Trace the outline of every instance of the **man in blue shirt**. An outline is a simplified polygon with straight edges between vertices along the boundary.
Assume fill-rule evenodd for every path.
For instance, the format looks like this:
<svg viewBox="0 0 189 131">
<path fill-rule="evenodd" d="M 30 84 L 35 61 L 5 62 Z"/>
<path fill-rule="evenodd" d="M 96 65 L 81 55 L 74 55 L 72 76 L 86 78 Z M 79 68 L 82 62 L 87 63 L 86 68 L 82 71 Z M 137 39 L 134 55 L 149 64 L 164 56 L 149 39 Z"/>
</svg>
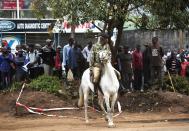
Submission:
<svg viewBox="0 0 189 131">
<path fill-rule="evenodd" d="M 2 55 L 0 55 L 0 69 L 1 73 L 2 87 L 4 88 L 8 88 L 6 87 L 10 86 L 11 82 L 11 69 L 14 68 L 15 70 L 14 60 L 10 54 L 7 49 L 7 47 L 3 47 L 2 50 Z"/>
</svg>

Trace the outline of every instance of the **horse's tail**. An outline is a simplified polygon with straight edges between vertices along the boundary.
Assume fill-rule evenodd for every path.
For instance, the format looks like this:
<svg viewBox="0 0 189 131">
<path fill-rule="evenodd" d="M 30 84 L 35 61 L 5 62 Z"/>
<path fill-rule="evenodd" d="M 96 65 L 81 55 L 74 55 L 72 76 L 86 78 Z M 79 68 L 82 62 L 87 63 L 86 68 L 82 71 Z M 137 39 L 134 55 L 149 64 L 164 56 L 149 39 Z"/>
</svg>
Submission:
<svg viewBox="0 0 189 131">
<path fill-rule="evenodd" d="M 79 94 L 78 107 L 82 107 L 84 103 L 84 98 L 82 86 L 80 84 L 79 90 Z"/>
</svg>

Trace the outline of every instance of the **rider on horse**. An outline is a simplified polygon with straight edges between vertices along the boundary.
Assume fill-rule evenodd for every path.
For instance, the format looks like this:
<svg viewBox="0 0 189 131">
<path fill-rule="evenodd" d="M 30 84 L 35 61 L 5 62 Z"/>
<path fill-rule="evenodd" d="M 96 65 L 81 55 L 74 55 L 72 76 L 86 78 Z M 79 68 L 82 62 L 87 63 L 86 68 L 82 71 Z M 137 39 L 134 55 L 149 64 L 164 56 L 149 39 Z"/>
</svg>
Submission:
<svg viewBox="0 0 189 131">
<path fill-rule="evenodd" d="M 95 86 L 95 89 L 97 85 L 98 86 L 100 80 L 100 76 L 102 67 L 100 66 L 102 66 L 101 62 L 99 58 L 99 52 L 101 51 L 105 51 L 105 49 L 108 53 L 110 57 L 109 58 L 110 62 L 111 60 L 111 53 L 108 43 L 108 35 L 104 34 L 101 34 L 101 35 L 98 42 L 92 46 L 90 60 L 89 64 L 90 68 L 90 72 L 92 76 L 92 81 Z"/>
<path fill-rule="evenodd" d="M 91 80 L 95 87 L 94 89 L 96 94 L 97 89 L 99 88 L 99 84 L 101 75 L 102 64 L 100 59 L 99 56 L 99 52 L 101 51 L 105 51 L 107 52 L 109 57 L 108 61 L 111 61 L 111 51 L 109 46 L 108 41 L 109 36 L 106 34 L 101 34 L 98 42 L 92 46 L 90 60 L 89 64 L 90 68 Z M 119 79 L 120 78 L 120 74 L 116 69 L 115 71 L 116 75 L 117 75 Z"/>
</svg>

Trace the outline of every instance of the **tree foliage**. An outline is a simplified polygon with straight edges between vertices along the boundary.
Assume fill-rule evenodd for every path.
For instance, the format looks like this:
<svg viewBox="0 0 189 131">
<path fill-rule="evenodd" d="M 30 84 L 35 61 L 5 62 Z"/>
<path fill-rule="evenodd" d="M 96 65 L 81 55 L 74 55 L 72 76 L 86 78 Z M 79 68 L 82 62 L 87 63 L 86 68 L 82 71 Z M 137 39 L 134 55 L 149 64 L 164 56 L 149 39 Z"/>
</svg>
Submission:
<svg viewBox="0 0 189 131">
<path fill-rule="evenodd" d="M 48 12 L 48 7 L 47 9 L 48 5 L 48 0 L 33 0 L 31 8 L 32 8 L 34 15 L 38 18 L 46 18 L 46 16 L 49 17 L 47 16 Z"/>
<path fill-rule="evenodd" d="M 183 29 L 189 28 L 189 1 L 187 0 L 151 0 L 146 7 L 152 15 L 153 19 L 151 19 L 157 21 L 156 23 L 156 27 L 154 28 L 166 29 L 168 28 Z"/>
<path fill-rule="evenodd" d="M 189 22 L 189 0 L 34 0 L 34 8 L 36 13 L 40 17 L 45 16 L 46 9 L 50 9 L 54 18 L 62 18 L 66 16 L 69 22 L 73 25 L 90 21 L 99 20 L 105 22 L 103 31 L 107 30 L 110 36 L 114 28 L 118 28 L 118 34 L 115 46 L 116 49 L 121 41 L 124 22 L 127 21 L 132 21 L 138 28 L 143 29 L 165 29 L 169 28 L 184 29 L 188 28 Z"/>
</svg>

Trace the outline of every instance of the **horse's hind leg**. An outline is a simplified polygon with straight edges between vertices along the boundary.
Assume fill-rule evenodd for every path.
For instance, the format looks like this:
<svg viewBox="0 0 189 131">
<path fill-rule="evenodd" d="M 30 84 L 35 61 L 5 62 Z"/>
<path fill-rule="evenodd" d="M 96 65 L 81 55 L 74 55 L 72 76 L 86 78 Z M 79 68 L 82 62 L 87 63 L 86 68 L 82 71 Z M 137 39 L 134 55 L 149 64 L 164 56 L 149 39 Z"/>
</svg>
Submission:
<svg viewBox="0 0 189 131">
<path fill-rule="evenodd" d="M 84 102 L 84 99 L 82 86 L 80 86 L 79 89 L 79 94 L 78 107 L 82 107 Z"/>
<path fill-rule="evenodd" d="M 109 95 L 105 95 L 105 101 L 107 109 L 107 115 L 108 123 L 108 127 L 115 127 L 115 126 L 113 122 L 113 115 L 111 111 L 109 99 L 110 98 Z"/>
<path fill-rule="evenodd" d="M 89 90 L 88 89 L 84 91 L 84 101 L 85 115 L 85 119 L 86 123 L 89 123 L 87 111 L 88 105 L 88 100 Z"/>
</svg>

